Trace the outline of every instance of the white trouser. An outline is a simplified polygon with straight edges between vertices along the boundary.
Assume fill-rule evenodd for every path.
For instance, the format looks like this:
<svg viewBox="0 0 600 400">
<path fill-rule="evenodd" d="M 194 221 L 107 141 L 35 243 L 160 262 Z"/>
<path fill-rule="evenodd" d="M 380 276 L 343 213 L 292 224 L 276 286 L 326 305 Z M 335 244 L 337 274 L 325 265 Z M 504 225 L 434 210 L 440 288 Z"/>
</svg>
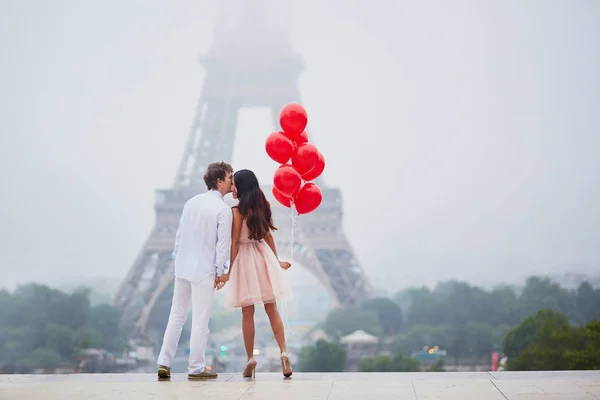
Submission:
<svg viewBox="0 0 600 400">
<path fill-rule="evenodd" d="M 159 365 L 170 367 L 177 349 L 183 327 L 186 322 L 191 300 L 192 306 L 192 326 L 190 338 L 190 348 L 188 373 L 195 374 L 203 372 L 206 366 L 205 351 L 209 333 L 208 325 L 212 307 L 214 292 L 214 274 L 198 282 L 192 282 L 175 277 L 173 298 L 168 323 L 164 335 L 162 347 L 157 361 Z"/>
</svg>

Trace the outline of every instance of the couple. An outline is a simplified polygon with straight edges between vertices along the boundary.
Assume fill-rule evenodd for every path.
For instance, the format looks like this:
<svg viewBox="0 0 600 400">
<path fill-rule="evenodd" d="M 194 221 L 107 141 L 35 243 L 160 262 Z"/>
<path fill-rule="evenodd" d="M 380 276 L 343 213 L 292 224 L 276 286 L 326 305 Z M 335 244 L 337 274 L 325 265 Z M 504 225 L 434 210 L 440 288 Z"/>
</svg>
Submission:
<svg viewBox="0 0 600 400">
<path fill-rule="evenodd" d="M 257 363 L 253 356 L 254 344 L 254 305 L 262 303 L 268 316 L 273 332 L 281 353 L 282 374 L 286 377 L 292 376 L 292 368 L 287 355 L 283 323 L 276 306 L 276 301 L 291 293 L 281 271 L 289 269 L 291 264 L 279 260 L 271 231 L 276 229 L 273 224 L 270 205 L 261 189 L 254 172 L 242 169 L 234 174 L 231 166 L 223 162 L 209 164 L 203 178 L 209 191 L 189 199 L 184 206 L 176 235 L 173 255 L 175 270 L 174 292 L 169 318 L 157 363 L 159 380 L 170 380 L 170 369 L 191 303 L 192 311 L 192 323 L 188 372 L 188 380 L 200 380 L 216 378 L 218 374 L 206 369 L 205 352 L 209 331 L 208 327 L 215 289 L 219 290 L 229 283 L 229 291 L 226 295 L 226 306 L 242 308 L 242 330 L 248 361 L 243 373 L 243 377 L 254 377 Z M 224 202 L 224 195 L 231 192 L 239 204 L 231 208 Z"/>
</svg>

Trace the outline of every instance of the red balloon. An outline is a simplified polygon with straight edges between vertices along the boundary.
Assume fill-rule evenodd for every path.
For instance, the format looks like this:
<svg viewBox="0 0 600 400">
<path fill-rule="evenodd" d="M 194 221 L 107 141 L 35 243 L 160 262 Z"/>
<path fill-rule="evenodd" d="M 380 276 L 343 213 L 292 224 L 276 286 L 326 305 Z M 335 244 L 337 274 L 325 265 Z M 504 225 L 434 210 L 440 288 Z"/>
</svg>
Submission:
<svg viewBox="0 0 600 400">
<path fill-rule="evenodd" d="M 290 164 L 286 164 L 282 165 L 275 171 L 273 181 L 275 187 L 281 194 L 290 198 L 293 198 L 300 188 L 301 184 L 301 176 Z"/>
<path fill-rule="evenodd" d="M 276 200 L 281 204 L 286 207 L 291 207 L 291 198 L 288 197 L 280 193 L 277 188 L 274 185 L 272 188 L 272 193 Z"/>
<path fill-rule="evenodd" d="M 308 143 L 308 135 L 306 131 L 303 131 L 294 141 L 296 145 L 300 145 L 304 143 Z"/>
<path fill-rule="evenodd" d="M 284 132 L 280 132 L 288 138 L 293 141 L 294 146 L 297 146 L 304 143 L 307 143 L 309 139 L 308 140 L 308 135 L 306 131 L 303 131 L 301 134 L 294 138 Z"/>
<path fill-rule="evenodd" d="M 293 145 L 292 141 L 281 132 L 273 132 L 267 137 L 265 145 L 266 151 L 269 156 L 275 161 L 281 164 L 287 163 L 293 154 Z"/>
<path fill-rule="evenodd" d="M 315 179 L 321 175 L 324 170 L 325 166 L 325 161 L 323 156 L 320 152 L 318 153 L 319 157 L 316 166 L 310 171 L 302 175 L 301 176 L 304 181 L 310 181 Z"/>
<path fill-rule="evenodd" d="M 300 105 L 296 103 L 289 103 L 284 106 L 280 112 L 280 124 L 283 130 L 287 134 L 290 139 L 294 139 L 300 135 L 301 135 L 307 124 L 307 114 L 304 108 Z"/>
<path fill-rule="evenodd" d="M 309 213 L 313 211 L 321 204 L 322 200 L 322 193 L 320 189 L 316 184 L 312 183 L 305 183 L 294 198 L 294 204 L 299 215 L 300 214 L 305 214 Z"/>
<path fill-rule="evenodd" d="M 292 156 L 292 164 L 295 169 L 302 175 L 306 174 L 314 169 L 317 165 L 319 156 L 319 152 L 315 146 L 309 143 L 303 143 L 296 148 L 294 153 Z"/>
</svg>

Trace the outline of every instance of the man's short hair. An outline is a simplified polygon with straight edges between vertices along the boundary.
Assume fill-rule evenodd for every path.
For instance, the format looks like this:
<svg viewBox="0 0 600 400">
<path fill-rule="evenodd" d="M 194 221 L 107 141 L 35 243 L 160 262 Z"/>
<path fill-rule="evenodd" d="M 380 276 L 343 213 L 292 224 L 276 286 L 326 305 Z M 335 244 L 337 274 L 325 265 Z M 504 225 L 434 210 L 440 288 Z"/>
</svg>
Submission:
<svg viewBox="0 0 600 400">
<path fill-rule="evenodd" d="M 217 180 L 223 180 L 224 182 L 227 173 L 233 171 L 232 167 L 230 164 L 223 162 L 215 162 L 208 165 L 203 178 L 206 185 L 209 190 L 217 190 Z"/>
</svg>

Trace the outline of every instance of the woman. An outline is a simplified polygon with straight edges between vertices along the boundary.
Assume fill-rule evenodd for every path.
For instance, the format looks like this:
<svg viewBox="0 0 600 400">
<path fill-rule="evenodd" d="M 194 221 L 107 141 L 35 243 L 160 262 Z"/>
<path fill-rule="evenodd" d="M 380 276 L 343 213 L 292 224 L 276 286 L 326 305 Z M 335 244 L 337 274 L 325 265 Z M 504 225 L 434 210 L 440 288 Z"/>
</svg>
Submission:
<svg viewBox="0 0 600 400">
<path fill-rule="evenodd" d="M 290 268 L 291 263 L 279 261 L 271 230 L 277 230 L 273 224 L 270 205 L 261 189 L 254 173 L 249 170 L 241 170 L 234 173 L 232 192 L 234 198 L 239 200 L 238 205 L 232 208 L 233 219 L 230 267 L 226 280 L 230 283 L 226 303 L 230 307 L 242 307 L 242 330 L 248 361 L 243 373 L 243 377 L 254 377 L 257 363 L 253 356 L 255 331 L 254 320 L 255 304 L 263 304 L 281 353 L 282 374 L 286 377 L 292 376 L 292 369 L 286 350 L 284 326 L 276 305 L 277 300 L 282 299 L 292 294 L 283 276 L 283 270 Z"/>
</svg>

